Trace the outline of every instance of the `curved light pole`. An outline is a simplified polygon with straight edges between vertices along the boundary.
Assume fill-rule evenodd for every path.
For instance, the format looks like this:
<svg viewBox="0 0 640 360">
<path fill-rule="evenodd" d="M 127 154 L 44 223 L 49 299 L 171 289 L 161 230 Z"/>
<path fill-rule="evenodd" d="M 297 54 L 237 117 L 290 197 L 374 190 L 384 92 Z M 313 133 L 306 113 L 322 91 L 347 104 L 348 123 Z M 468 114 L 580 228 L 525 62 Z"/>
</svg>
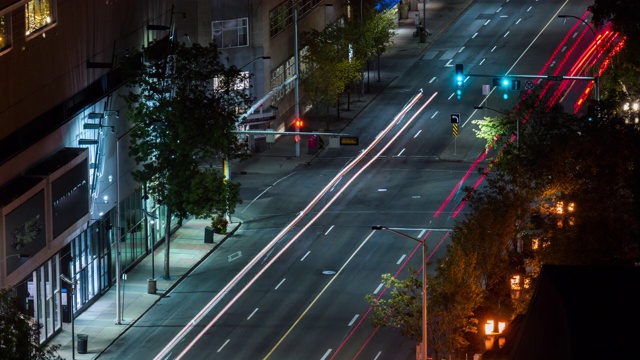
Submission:
<svg viewBox="0 0 640 360">
<path fill-rule="evenodd" d="M 267 60 L 272 58 L 269 56 L 259 56 L 248 63 L 237 69 L 241 70 L 251 64 L 257 61 L 258 60 L 262 59 Z"/>
<path fill-rule="evenodd" d="M 427 351 L 427 295 L 427 252 L 426 239 L 422 240 L 412 237 L 408 235 L 385 226 L 378 225 L 370 227 L 373 230 L 386 230 L 396 234 L 407 238 L 417 242 L 421 244 L 423 249 L 422 253 L 423 257 L 423 279 L 422 283 L 423 299 L 422 303 L 423 308 L 422 339 L 422 359 L 425 360 L 428 358 Z"/>
<path fill-rule="evenodd" d="M 474 106 L 474 109 L 480 110 L 481 109 L 485 109 L 493 111 L 508 117 L 510 116 L 509 114 L 499 110 L 486 106 Z M 520 120 L 516 118 L 516 147 L 519 147 L 519 126 Z"/>
<path fill-rule="evenodd" d="M 599 60 L 600 54 L 598 54 L 596 60 L 596 68 L 594 78 L 594 95 L 596 102 L 600 102 L 599 81 L 600 64 Z M 600 49 L 599 43 L 597 38 L 597 34 L 595 30 L 588 22 L 581 18 L 573 15 L 569 15 L 560 14 L 558 17 L 566 20 L 566 18 L 573 18 L 578 20 L 585 24 L 589 28 L 592 33 L 594 37 L 594 41 L 596 41 L 596 46 L 599 51 Z"/>
</svg>

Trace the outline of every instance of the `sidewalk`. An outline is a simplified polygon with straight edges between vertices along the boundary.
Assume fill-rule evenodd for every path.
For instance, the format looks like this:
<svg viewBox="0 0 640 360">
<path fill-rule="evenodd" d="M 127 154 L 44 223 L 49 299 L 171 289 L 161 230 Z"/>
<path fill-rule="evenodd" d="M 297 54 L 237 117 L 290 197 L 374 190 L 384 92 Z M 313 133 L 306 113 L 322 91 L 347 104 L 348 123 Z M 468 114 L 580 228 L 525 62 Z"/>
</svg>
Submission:
<svg viewBox="0 0 640 360">
<path fill-rule="evenodd" d="M 204 228 L 209 225 L 209 220 L 188 219 L 171 237 L 171 279 L 163 279 L 164 246 L 160 246 L 154 253 L 157 294 L 148 294 L 148 280 L 151 276 L 151 256 L 147 256 L 127 274 L 127 280 L 122 283 L 121 289 L 124 294 L 122 324 L 116 326 L 116 290 L 114 285 L 108 292 L 97 299 L 91 306 L 76 317 L 74 324 L 74 333 L 88 335 L 87 354 L 77 354 L 77 341 L 75 359 L 95 359 L 131 326 L 164 295 L 168 293 L 200 263 L 241 226 L 241 220 L 233 217 L 226 235 L 215 234 L 213 243 L 204 243 Z M 424 44 L 412 35 L 415 28 L 414 17 L 416 13 L 423 14 L 422 5 L 409 12 L 408 18 L 398 21 L 394 43 L 380 59 L 380 81 L 378 81 L 378 71 L 372 69 L 368 89 L 363 96 L 353 95 L 351 104 L 341 104 L 339 122 L 332 123 L 331 131 L 340 132 L 388 86 L 398 79 L 417 59 L 474 0 L 430 0 L 427 4 L 427 28 L 432 34 Z M 251 158 L 231 165 L 234 173 L 291 173 L 296 167 L 311 163 L 318 154 L 309 154 L 306 141 L 300 143 L 300 157 L 295 157 L 295 145 L 290 137 L 281 137 L 264 152 L 253 154 Z M 49 344 L 60 344 L 59 355 L 65 359 L 72 359 L 71 324 L 64 323 L 60 333 L 50 340 Z M 455 150 L 452 146 L 441 155 L 443 159 L 457 161 L 467 160 L 460 139 Z M 308 124 L 311 132 L 325 130 L 325 123 Z"/>
</svg>

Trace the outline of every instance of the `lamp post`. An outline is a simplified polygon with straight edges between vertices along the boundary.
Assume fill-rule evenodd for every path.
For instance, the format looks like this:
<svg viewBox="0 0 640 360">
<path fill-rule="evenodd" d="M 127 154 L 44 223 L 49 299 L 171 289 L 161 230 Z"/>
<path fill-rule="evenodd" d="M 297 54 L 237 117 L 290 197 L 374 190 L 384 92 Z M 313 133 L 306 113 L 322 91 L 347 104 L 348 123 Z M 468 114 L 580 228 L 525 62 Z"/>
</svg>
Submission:
<svg viewBox="0 0 640 360">
<path fill-rule="evenodd" d="M 594 95 L 596 102 L 600 102 L 599 80 L 600 64 L 599 60 L 600 54 L 598 54 L 596 60 L 596 68 L 594 78 Z M 597 34 L 595 30 L 588 22 L 581 18 L 573 15 L 569 15 L 560 14 L 558 17 L 566 20 L 566 18 L 573 18 L 578 20 L 585 24 L 589 28 L 593 35 L 596 42 L 596 46 L 599 51 L 600 49 L 599 42 L 597 36 Z"/>
<path fill-rule="evenodd" d="M 426 239 L 421 240 L 408 235 L 385 226 L 378 225 L 376 226 L 371 226 L 372 230 L 386 230 L 396 234 L 407 238 L 417 242 L 421 244 L 423 249 L 422 253 L 423 257 L 423 279 L 422 283 L 423 299 L 422 303 L 423 308 L 422 337 L 422 359 L 425 360 L 428 358 L 427 353 L 427 285 L 427 252 Z"/>
<path fill-rule="evenodd" d="M 63 274 L 60 274 L 60 279 L 64 282 L 71 286 L 71 300 L 70 309 L 71 315 L 70 313 L 71 319 L 71 332 L 72 354 L 72 360 L 75 360 L 75 341 L 74 336 L 75 338 L 74 321 L 74 312 L 75 298 L 74 298 L 76 283 L 77 285 L 77 280 L 70 278 Z"/>
<path fill-rule="evenodd" d="M 241 70 L 246 67 L 258 60 L 262 59 L 266 60 L 270 59 L 270 56 L 259 56 L 248 63 L 239 68 L 239 70 Z"/>
<path fill-rule="evenodd" d="M 508 117 L 510 115 L 509 114 L 499 110 L 485 106 L 474 106 L 474 109 L 478 110 L 483 109 L 485 109 L 493 111 Z M 519 125 L 520 121 L 516 118 L 516 147 L 519 147 Z"/>
</svg>

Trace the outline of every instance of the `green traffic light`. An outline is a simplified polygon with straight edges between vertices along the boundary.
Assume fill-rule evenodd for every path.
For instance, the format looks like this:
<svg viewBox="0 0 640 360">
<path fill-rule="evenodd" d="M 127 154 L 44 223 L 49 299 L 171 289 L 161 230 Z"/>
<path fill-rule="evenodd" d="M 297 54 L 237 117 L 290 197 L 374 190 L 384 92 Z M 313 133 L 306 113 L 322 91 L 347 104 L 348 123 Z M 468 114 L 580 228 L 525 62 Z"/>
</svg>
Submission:
<svg viewBox="0 0 640 360">
<path fill-rule="evenodd" d="M 503 99 L 507 100 L 508 98 L 508 94 L 506 93 L 503 94 Z"/>
</svg>

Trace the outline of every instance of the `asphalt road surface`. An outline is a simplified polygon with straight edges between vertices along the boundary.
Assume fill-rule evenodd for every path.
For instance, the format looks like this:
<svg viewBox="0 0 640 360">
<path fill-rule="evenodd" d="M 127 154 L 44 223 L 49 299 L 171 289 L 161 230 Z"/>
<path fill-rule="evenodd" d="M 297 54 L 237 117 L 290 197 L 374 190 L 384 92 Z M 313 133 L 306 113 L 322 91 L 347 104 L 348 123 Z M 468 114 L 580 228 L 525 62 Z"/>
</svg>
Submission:
<svg viewBox="0 0 640 360">
<path fill-rule="evenodd" d="M 373 328 L 368 317 L 370 306 L 364 301 L 365 294 L 385 295 L 380 276 L 388 272 L 406 278 L 408 268 L 422 268 L 421 244 L 388 231 L 372 231 L 371 225 L 384 225 L 418 239 L 427 238 L 430 273 L 449 241 L 447 231 L 465 214 L 462 187 L 481 186 L 478 167 L 485 167 L 487 162 L 449 161 L 441 155 L 452 150 L 481 156 L 484 144 L 478 140 L 459 148 L 451 133 L 450 113 L 460 113 L 459 132 L 471 133 L 471 120 L 497 115 L 489 110 L 474 110 L 474 106 L 482 104 L 499 110 L 514 107 L 520 92 L 510 92 L 506 101 L 498 89 L 489 96 L 482 95 L 482 85 L 491 83 L 495 75 L 567 73 L 579 58 L 579 50 L 587 46 L 585 38 L 571 33 L 576 21 L 557 19 L 559 13 L 582 16 L 589 4 L 584 1 L 510 1 L 480 1 L 468 9 L 427 51 L 344 131 L 358 135 L 362 146 L 326 150 L 310 167 L 300 168 L 282 179 L 268 174 L 246 174 L 242 179 L 245 204 L 238 209 L 246 219 L 241 229 L 146 314 L 100 357 L 114 359 L 151 359 L 183 330 L 183 335 L 163 358 L 206 359 L 415 359 L 415 343 L 391 330 Z M 453 83 L 453 66 L 457 63 L 465 64 L 466 77 L 462 97 L 458 100 Z M 588 83 L 577 81 L 561 93 L 566 106 L 573 106 Z M 411 99 L 420 98 L 394 123 L 395 117 Z M 239 281 L 231 288 L 225 286 L 235 277 Z M 201 308 L 210 309 L 193 321 Z"/>
</svg>

